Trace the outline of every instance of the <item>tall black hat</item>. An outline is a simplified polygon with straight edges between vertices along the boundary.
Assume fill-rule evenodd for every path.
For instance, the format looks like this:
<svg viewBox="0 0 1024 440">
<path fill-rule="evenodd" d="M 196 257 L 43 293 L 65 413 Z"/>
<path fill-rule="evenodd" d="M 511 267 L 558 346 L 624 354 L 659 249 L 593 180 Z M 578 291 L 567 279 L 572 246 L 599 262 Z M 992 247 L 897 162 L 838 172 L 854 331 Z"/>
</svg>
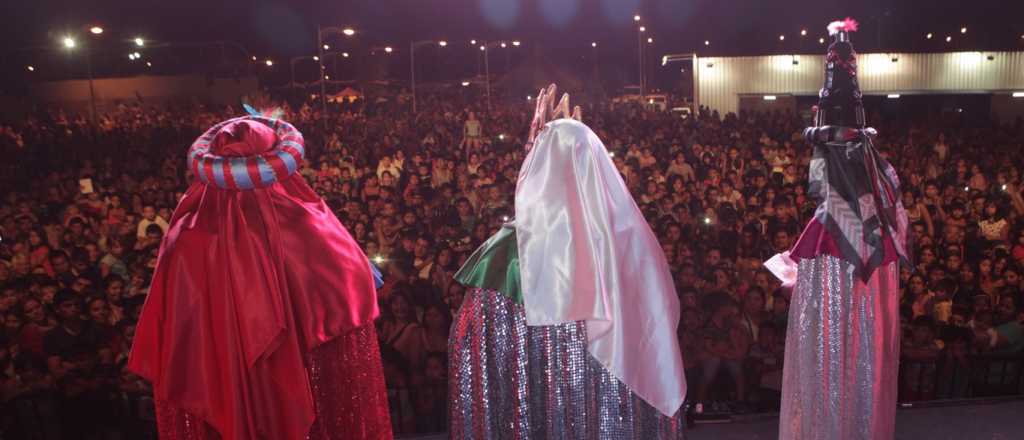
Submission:
<svg viewBox="0 0 1024 440">
<path fill-rule="evenodd" d="M 820 90 L 816 126 L 828 125 L 863 128 L 865 123 L 861 92 L 857 79 L 856 55 L 850 39 L 850 34 L 858 29 L 858 23 L 850 18 L 829 23 L 828 29 L 831 41 L 826 57 L 824 87 Z"/>
</svg>

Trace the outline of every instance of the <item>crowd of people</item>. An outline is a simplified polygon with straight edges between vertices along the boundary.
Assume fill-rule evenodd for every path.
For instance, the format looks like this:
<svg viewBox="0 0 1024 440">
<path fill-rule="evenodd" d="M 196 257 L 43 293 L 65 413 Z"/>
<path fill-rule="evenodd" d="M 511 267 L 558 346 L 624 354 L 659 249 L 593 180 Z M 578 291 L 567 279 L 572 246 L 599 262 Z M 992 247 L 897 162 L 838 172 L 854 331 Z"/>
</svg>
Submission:
<svg viewBox="0 0 1024 440">
<path fill-rule="evenodd" d="M 240 108 L 122 103 L 99 115 L 95 127 L 85 116 L 45 110 L 0 128 L 0 149 L 10 161 L 0 167 L 0 318 L 0 432 L 14 439 L 29 429 L 51 439 L 60 436 L 143 438 L 153 431 L 148 384 L 123 369 L 167 222 L 191 178 L 184 162 L 188 144 L 210 125 L 241 113 Z M 300 171 L 385 274 L 380 300 L 379 335 L 395 433 L 436 432 L 446 429 L 447 332 L 467 290 L 452 277 L 471 252 L 514 215 L 512 200 L 532 110 L 524 101 L 487 109 L 469 95 L 440 93 L 421 97 L 416 115 L 399 99 L 360 100 L 333 107 L 326 116 L 312 103 L 284 103 L 285 115 L 306 137 L 307 157 Z M 604 142 L 661 244 L 675 278 L 682 308 L 679 336 L 692 402 L 735 411 L 769 408 L 778 399 L 787 326 L 788 293 L 760 263 L 793 244 L 817 205 L 805 182 L 812 151 L 800 134 L 807 121 L 792 112 L 720 114 L 703 109 L 689 118 L 632 104 L 597 103 L 584 108 L 584 120 Z M 1021 177 L 1024 123 L 966 120 L 959 115 L 930 114 L 891 120 L 868 116 L 879 132 L 879 148 L 898 170 L 911 227 L 914 267 L 902 267 L 900 299 L 906 380 L 901 380 L 901 400 L 967 395 L 974 376 L 948 366 L 966 365 L 982 354 L 1019 356 L 1024 348 L 1024 204 Z"/>
</svg>

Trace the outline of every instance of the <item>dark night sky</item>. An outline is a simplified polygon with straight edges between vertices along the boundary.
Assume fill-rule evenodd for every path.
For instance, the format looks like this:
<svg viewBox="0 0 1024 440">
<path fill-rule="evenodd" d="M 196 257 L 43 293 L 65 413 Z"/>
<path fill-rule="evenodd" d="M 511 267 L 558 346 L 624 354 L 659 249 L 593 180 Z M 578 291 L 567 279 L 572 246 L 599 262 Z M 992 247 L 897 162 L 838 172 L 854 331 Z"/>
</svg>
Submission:
<svg viewBox="0 0 1024 440">
<path fill-rule="evenodd" d="M 316 24 L 348 24 L 361 31 L 361 37 L 375 45 L 390 44 L 400 46 L 412 39 L 437 38 L 518 38 L 556 49 L 563 47 L 586 47 L 592 39 L 613 47 L 634 43 L 632 16 L 638 10 L 655 37 L 660 51 L 683 51 L 699 49 L 705 39 L 712 40 L 711 53 L 757 53 L 789 51 L 799 48 L 798 30 L 805 26 L 812 36 L 821 35 L 828 20 L 849 15 L 863 22 L 864 35 L 858 38 L 861 51 L 880 47 L 893 50 L 941 50 L 946 45 L 938 38 L 926 43 L 922 34 L 930 31 L 940 35 L 953 34 L 955 49 L 1010 49 L 1022 47 L 1024 0 L 933 1 L 905 0 L 832 1 L 784 0 L 309 0 L 286 1 L 192 0 L 163 1 L 62 0 L 4 1 L 5 25 L 0 31 L 4 48 L 53 43 L 57 34 L 97 22 L 108 29 L 112 38 L 143 34 L 152 39 L 173 41 L 230 39 L 260 52 L 279 56 L 313 51 Z M 971 29 L 964 39 L 957 34 L 962 23 Z M 776 36 L 786 32 L 787 41 L 781 44 Z"/>
<path fill-rule="evenodd" d="M 392 44 L 397 50 L 393 63 L 405 63 L 409 41 L 444 38 L 464 52 L 447 51 L 462 62 L 471 57 L 467 39 L 520 39 L 531 54 L 540 49 L 548 60 L 578 60 L 591 52 L 590 41 L 599 42 L 601 65 L 623 65 L 636 60 L 637 37 L 633 14 L 639 12 L 655 43 L 648 48 L 655 59 L 663 54 L 696 51 L 703 55 L 727 55 L 783 53 L 815 53 L 823 50 L 817 41 L 829 21 L 849 15 L 863 23 L 855 41 L 859 51 L 1024 50 L 1024 0 L 881 0 L 851 1 L 821 0 L 299 0 L 283 1 L 200 0 L 128 1 L 98 0 L 6 0 L 0 9 L 7 21 L 0 29 L 0 53 L 8 66 L 3 75 L 27 76 L 25 64 L 46 62 L 71 64 L 56 50 L 48 54 L 21 49 L 27 47 L 57 48 L 60 36 L 70 32 L 86 38 L 89 25 L 100 24 L 107 30 L 97 43 L 126 65 L 130 39 L 139 34 L 154 42 L 175 43 L 228 40 L 243 44 L 254 56 L 280 58 L 315 53 L 315 25 L 348 25 L 358 30 L 357 37 L 343 43 L 354 50 Z M 110 68 L 101 74 L 132 74 L 124 67 Z M 958 33 L 962 24 L 970 28 L 966 36 Z M 114 64 L 100 59 L 98 69 Z M 799 37 L 800 28 L 808 29 L 808 37 Z M 928 31 L 936 34 L 931 41 L 923 37 Z M 950 45 L 944 41 L 946 34 L 955 38 Z M 448 77 L 469 73 L 450 71 Z M 778 34 L 786 34 L 786 41 L 779 42 Z M 704 39 L 713 43 L 705 48 Z"/>
</svg>

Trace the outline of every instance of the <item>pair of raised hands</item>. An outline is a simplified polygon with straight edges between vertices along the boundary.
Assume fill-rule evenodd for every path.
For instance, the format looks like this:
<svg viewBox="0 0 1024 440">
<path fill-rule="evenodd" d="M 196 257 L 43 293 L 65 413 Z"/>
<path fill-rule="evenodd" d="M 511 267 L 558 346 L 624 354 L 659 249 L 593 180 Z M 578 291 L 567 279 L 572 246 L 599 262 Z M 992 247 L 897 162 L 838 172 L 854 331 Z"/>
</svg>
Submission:
<svg viewBox="0 0 1024 440">
<path fill-rule="evenodd" d="M 554 83 L 540 90 L 536 98 L 536 105 L 535 112 L 530 127 L 528 138 L 525 147 L 527 151 L 531 150 L 537 136 L 543 129 L 547 123 L 553 120 L 561 118 L 571 118 L 581 122 L 581 110 L 579 106 L 574 106 L 570 112 L 569 97 L 568 93 L 564 93 L 556 103 L 555 98 L 557 94 L 557 87 Z"/>
</svg>

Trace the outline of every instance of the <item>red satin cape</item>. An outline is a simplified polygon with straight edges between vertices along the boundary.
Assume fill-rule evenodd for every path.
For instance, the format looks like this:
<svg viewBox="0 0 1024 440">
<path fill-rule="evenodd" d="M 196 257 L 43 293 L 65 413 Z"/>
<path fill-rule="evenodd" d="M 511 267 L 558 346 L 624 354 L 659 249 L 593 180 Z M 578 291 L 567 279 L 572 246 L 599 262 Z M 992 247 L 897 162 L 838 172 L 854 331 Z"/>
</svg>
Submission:
<svg viewBox="0 0 1024 440">
<path fill-rule="evenodd" d="M 314 401 L 302 356 L 327 341 L 372 322 L 378 313 L 373 279 L 365 254 L 318 196 L 297 173 L 267 187 L 250 190 L 227 190 L 194 182 L 176 208 L 160 250 L 157 267 L 137 330 L 128 368 L 153 382 L 155 398 L 195 415 L 211 425 L 226 440 L 263 438 L 274 439 L 304 439 L 315 419 Z"/>
</svg>

